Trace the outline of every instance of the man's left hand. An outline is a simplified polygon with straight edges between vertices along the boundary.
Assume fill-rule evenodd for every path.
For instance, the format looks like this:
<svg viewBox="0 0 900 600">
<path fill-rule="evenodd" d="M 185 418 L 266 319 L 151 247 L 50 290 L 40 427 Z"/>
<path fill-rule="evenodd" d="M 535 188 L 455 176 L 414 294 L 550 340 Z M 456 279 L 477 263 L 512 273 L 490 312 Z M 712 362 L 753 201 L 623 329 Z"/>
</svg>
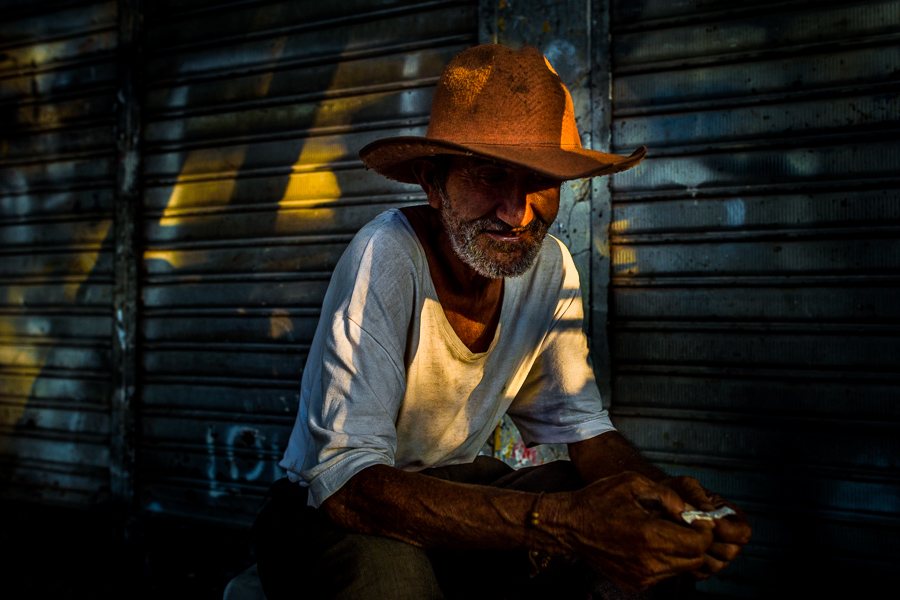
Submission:
<svg viewBox="0 0 900 600">
<path fill-rule="evenodd" d="M 751 537 L 752 531 L 749 521 L 740 508 L 703 488 L 695 478 L 684 476 L 667 478 L 660 483 L 676 491 L 683 500 L 699 510 L 708 511 L 724 506 L 732 508 L 736 514 L 725 518 L 715 520 L 714 539 L 704 558 L 704 566 L 694 574 L 697 579 L 705 579 L 722 570 L 738 556 Z"/>
</svg>

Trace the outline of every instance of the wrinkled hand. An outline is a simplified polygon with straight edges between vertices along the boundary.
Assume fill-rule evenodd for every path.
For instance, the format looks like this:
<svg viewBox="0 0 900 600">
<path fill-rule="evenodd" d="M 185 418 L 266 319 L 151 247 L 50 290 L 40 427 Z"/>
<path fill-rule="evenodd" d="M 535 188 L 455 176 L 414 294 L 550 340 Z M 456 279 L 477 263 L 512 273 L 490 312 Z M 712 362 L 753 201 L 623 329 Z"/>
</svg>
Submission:
<svg viewBox="0 0 900 600">
<path fill-rule="evenodd" d="M 603 479 L 570 495 L 571 505 L 566 508 L 567 534 L 571 549 L 595 569 L 614 580 L 629 592 L 639 591 L 680 573 L 698 571 L 704 567 L 707 550 L 713 541 L 712 524 L 700 521 L 691 527 L 677 522 L 679 513 L 690 508 L 673 489 L 655 483 L 631 471 Z"/>
<path fill-rule="evenodd" d="M 752 531 L 749 521 L 739 507 L 702 487 L 697 480 L 691 477 L 681 476 L 667 479 L 660 483 L 675 491 L 683 501 L 700 510 L 712 510 L 726 505 L 731 508 L 738 514 L 728 517 L 715 520 L 713 530 L 714 540 L 706 552 L 703 566 L 692 573 L 698 579 L 705 579 L 722 570 L 738 556 L 751 537 Z"/>
</svg>

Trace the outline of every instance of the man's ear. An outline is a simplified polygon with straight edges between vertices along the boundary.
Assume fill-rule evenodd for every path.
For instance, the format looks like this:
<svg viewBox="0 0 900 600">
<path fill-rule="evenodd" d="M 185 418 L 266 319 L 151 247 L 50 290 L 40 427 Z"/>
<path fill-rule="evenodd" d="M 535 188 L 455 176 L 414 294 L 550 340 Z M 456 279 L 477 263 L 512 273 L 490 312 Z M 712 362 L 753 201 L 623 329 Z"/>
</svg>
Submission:
<svg viewBox="0 0 900 600">
<path fill-rule="evenodd" d="M 432 161 L 425 159 L 418 159 L 413 162 L 412 169 L 418 183 L 426 194 L 429 205 L 433 208 L 440 209 L 441 205 L 441 196 L 434 183 L 435 166 Z"/>
</svg>

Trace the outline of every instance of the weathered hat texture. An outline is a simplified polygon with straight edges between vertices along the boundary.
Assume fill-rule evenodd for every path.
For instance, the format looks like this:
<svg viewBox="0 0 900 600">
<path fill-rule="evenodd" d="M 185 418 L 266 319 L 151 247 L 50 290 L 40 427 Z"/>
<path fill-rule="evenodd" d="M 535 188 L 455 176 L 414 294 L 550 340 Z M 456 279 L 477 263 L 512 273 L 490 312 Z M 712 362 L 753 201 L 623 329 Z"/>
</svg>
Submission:
<svg viewBox="0 0 900 600">
<path fill-rule="evenodd" d="M 430 123 L 425 136 L 400 136 L 377 140 L 362 148 L 360 155 L 366 166 L 389 178 L 408 183 L 417 183 L 412 168 L 415 159 L 443 154 L 472 155 L 526 168 L 545 176 L 563 180 L 577 179 L 620 172 L 635 166 L 643 159 L 647 148 L 641 147 L 628 157 L 582 148 L 570 94 L 551 65 L 537 49 L 529 46 L 517 51 L 500 45 L 485 44 L 462 51 L 445 68 L 434 93 Z"/>
</svg>

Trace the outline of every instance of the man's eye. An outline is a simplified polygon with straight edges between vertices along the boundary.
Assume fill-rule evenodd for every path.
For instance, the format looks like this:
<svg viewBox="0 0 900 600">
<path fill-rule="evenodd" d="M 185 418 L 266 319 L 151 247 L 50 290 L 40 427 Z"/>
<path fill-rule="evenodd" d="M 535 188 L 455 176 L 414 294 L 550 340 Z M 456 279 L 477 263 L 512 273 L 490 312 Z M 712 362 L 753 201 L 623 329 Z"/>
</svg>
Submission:
<svg viewBox="0 0 900 600">
<path fill-rule="evenodd" d="M 529 182 L 531 189 L 542 190 L 555 188 L 560 186 L 560 181 L 549 178 L 543 177 L 534 177 Z"/>
<path fill-rule="evenodd" d="M 506 181 L 507 177 L 506 173 L 498 172 L 485 172 L 478 175 L 479 180 L 483 183 L 490 185 L 495 185 Z"/>
</svg>

